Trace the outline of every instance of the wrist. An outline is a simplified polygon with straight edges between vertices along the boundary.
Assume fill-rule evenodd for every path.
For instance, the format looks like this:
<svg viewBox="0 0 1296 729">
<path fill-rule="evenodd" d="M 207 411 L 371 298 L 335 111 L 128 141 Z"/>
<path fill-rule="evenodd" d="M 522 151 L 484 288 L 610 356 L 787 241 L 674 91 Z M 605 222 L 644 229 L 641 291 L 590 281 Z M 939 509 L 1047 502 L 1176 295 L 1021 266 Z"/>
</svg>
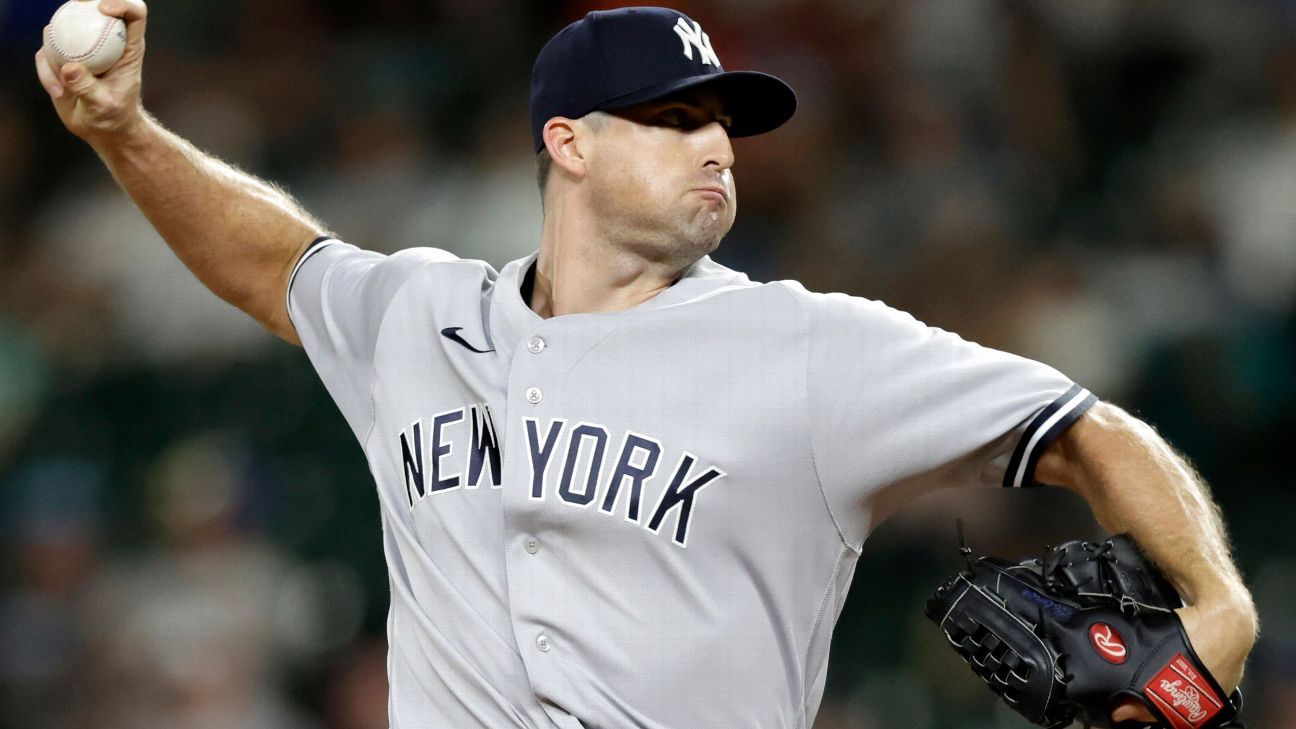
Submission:
<svg viewBox="0 0 1296 729">
<path fill-rule="evenodd" d="M 157 138 L 162 126 L 151 116 L 141 108 L 134 113 L 130 114 L 120 124 L 110 128 L 98 129 L 87 135 L 85 141 L 104 159 L 147 149 Z"/>
<path fill-rule="evenodd" d="M 1245 606 L 1209 603 L 1194 605 L 1180 609 L 1178 613 L 1192 648 L 1203 665 L 1227 693 L 1238 687 L 1244 672 L 1247 658 L 1253 649 L 1256 637 L 1254 611 Z"/>
<path fill-rule="evenodd" d="M 1247 613 L 1254 618 L 1255 612 L 1254 603 L 1249 590 L 1235 574 L 1229 578 L 1219 580 L 1199 587 L 1190 603 L 1206 612 L 1225 614 L 1230 613 Z"/>
<path fill-rule="evenodd" d="M 1245 634 L 1253 643 L 1258 631 L 1258 616 L 1249 593 L 1242 589 L 1239 594 L 1234 593 L 1225 598 L 1200 603 L 1200 608 L 1204 614 L 1225 622 L 1225 624 L 1239 634 Z"/>
<path fill-rule="evenodd" d="M 1194 614 L 1195 622 L 1208 626 L 1224 645 L 1230 646 L 1237 659 L 1244 659 L 1253 647 L 1258 633 L 1258 617 L 1249 594 L 1244 592 L 1245 597 L 1236 595 L 1200 601 L 1182 609 L 1182 612 Z"/>
</svg>

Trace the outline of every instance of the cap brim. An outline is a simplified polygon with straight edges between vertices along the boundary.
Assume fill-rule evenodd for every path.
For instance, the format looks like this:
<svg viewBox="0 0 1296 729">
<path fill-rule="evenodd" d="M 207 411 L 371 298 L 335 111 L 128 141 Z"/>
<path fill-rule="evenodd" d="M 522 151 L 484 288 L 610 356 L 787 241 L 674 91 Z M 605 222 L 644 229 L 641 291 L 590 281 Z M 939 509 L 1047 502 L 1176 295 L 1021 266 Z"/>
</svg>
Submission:
<svg viewBox="0 0 1296 729">
<path fill-rule="evenodd" d="M 797 108 L 797 97 L 791 87 L 780 79 L 768 74 L 752 71 L 733 71 L 679 79 L 603 103 L 599 108 L 609 112 L 660 99 L 685 90 L 705 87 L 715 91 L 725 106 L 725 112 L 733 119 L 728 135 L 735 138 L 758 135 L 774 130 L 790 120 Z"/>
</svg>

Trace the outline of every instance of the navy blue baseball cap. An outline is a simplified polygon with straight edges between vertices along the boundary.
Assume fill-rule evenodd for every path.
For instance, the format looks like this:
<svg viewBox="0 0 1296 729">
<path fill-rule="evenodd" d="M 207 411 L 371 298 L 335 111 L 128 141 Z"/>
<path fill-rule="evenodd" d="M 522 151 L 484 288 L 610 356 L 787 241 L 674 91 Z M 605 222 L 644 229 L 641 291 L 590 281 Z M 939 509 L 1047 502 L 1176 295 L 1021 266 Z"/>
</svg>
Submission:
<svg viewBox="0 0 1296 729">
<path fill-rule="evenodd" d="M 544 149 L 543 126 L 553 117 L 579 118 L 593 111 L 612 111 L 665 97 L 680 91 L 701 86 L 716 90 L 733 122 L 728 134 L 734 138 L 770 132 L 792 118 L 798 102 L 790 86 L 774 76 L 754 71 L 724 71 L 702 26 L 678 11 L 653 6 L 591 12 L 555 35 L 539 53 L 534 67 L 530 99 L 531 121 L 536 153 Z"/>
</svg>

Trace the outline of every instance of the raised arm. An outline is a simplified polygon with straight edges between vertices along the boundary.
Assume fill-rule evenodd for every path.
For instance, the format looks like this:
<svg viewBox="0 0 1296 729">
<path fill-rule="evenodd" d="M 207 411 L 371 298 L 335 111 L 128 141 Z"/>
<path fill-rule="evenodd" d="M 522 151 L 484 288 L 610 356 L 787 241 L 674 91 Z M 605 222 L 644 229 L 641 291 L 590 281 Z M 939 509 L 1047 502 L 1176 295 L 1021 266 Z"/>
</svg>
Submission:
<svg viewBox="0 0 1296 729">
<path fill-rule="evenodd" d="M 1086 499 L 1100 524 L 1110 532 L 1129 532 L 1147 554 L 1175 584 L 1188 606 L 1178 611 L 1194 649 L 1227 691 L 1237 686 L 1256 637 L 1258 621 L 1252 599 L 1233 562 L 1220 512 L 1202 479 L 1151 427 L 1110 404 L 1098 403 L 1066 431 L 1043 453 L 1035 472 L 1037 481 L 1070 487 Z M 1115 718 L 1122 721 L 1142 713 L 1142 707 L 1132 703 L 1119 711 Z"/>
<path fill-rule="evenodd" d="M 102 0 L 101 11 L 125 19 L 128 33 L 125 53 L 115 66 L 97 79 L 77 62 L 53 69 L 41 51 L 36 54 L 36 71 L 64 125 L 96 151 L 116 179 L 183 263 L 215 294 L 252 316 L 271 332 L 294 344 L 299 342 L 285 309 L 285 292 L 291 269 L 304 248 L 325 229 L 283 191 L 206 154 L 166 129 L 143 109 L 140 93 L 147 9 L 141 0 Z"/>
</svg>

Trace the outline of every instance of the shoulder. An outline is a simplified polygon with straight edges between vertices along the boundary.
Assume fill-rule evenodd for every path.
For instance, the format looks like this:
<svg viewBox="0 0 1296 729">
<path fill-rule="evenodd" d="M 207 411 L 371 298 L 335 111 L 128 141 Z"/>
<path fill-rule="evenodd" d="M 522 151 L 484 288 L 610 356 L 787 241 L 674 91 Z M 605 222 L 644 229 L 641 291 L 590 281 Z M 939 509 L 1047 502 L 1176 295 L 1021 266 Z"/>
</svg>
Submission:
<svg viewBox="0 0 1296 729">
<path fill-rule="evenodd" d="M 745 274 L 726 267 L 707 258 L 700 259 L 675 288 L 678 303 L 705 304 L 722 307 L 737 307 L 752 314 L 759 313 L 770 326 L 778 321 L 815 330 L 826 330 L 836 333 L 893 330 L 922 333 L 931 329 L 906 312 L 894 308 L 881 301 L 843 293 L 823 293 L 810 290 L 798 281 L 789 279 L 766 282 L 753 281 Z"/>
<path fill-rule="evenodd" d="M 789 299 L 798 300 L 797 305 L 801 306 L 799 299 L 808 296 L 815 296 L 798 282 L 790 280 L 767 282 L 754 281 L 747 274 L 727 267 L 713 260 L 708 256 L 701 259 L 691 267 L 685 276 L 674 288 L 685 302 L 734 298 L 745 301 L 764 299 L 789 303 Z"/>
<path fill-rule="evenodd" d="M 693 266 L 686 275 L 662 297 L 662 305 L 684 306 L 695 315 L 707 320 L 730 322 L 734 326 L 745 325 L 767 331 L 775 330 L 786 331 L 790 328 L 804 328 L 806 321 L 804 308 L 792 300 L 796 293 L 783 282 L 760 282 L 751 280 L 746 274 L 723 266 L 706 256 Z"/>
<path fill-rule="evenodd" d="M 420 247 L 405 249 L 389 254 L 364 249 L 337 239 L 322 238 L 309 247 L 300 258 L 293 275 L 294 281 L 300 277 L 333 278 L 338 277 L 367 279 L 370 288 L 390 290 L 394 286 L 400 286 L 413 276 L 428 276 L 448 280 L 471 280 L 493 279 L 496 273 L 485 261 L 461 259 L 446 250 L 430 247 Z"/>
<path fill-rule="evenodd" d="M 810 290 L 796 280 L 782 280 L 768 284 L 803 311 L 811 327 L 831 327 L 848 326 L 869 328 L 898 328 L 926 330 L 930 329 L 907 312 L 894 308 L 882 301 L 839 292 L 822 293 Z"/>
<path fill-rule="evenodd" d="M 410 248 L 389 255 L 363 249 L 336 239 L 326 238 L 309 247 L 300 258 L 289 281 L 287 306 L 290 319 L 299 330 L 304 320 L 316 319 L 337 321 L 343 318 L 358 325 L 373 327 L 383 319 L 393 302 L 408 297 L 411 292 L 418 292 L 420 301 L 475 300 L 495 281 L 497 273 L 486 262 L 460 259 L 452 253 L 434 248 Z"/>
</svg>

